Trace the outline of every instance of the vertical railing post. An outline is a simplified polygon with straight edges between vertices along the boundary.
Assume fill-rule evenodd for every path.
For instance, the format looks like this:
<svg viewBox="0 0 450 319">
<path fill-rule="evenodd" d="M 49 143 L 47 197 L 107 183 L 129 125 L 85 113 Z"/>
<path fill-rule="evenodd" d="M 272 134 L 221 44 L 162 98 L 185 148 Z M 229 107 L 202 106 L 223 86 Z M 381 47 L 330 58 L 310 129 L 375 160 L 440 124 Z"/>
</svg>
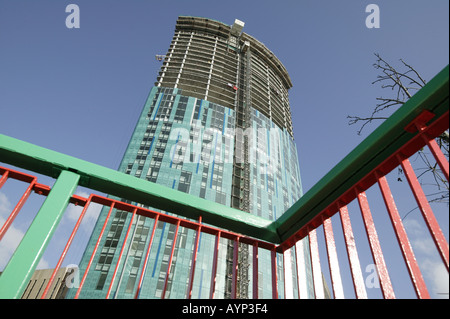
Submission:
<svg viewBox="0 0 450 319">
<path fill-rule="evenodd" d="M 340 205 L 339 211 L 347 251 L 351 273 L 352 275 L 356 298 L 361 299 L 367 299 L 367 294 L 361 269 L 358 255 L 356 247 L 356 244 L 352 229 L 347 206 L 343 205 Z"/>
<path fill-rule="evenodd" d="M 430 117 L 431 118 L 435 115 L 429 112 L 430 111 L 426 111 L 420 115 L 411 125 L 415 126 L 422 138 L 425 142 L 429 148 L 435 159 L 441 169 L 444 176 L 449 182 L 449 163 L 445 156 L 436 142 L 435 138 L 430 138 L 426 132 L 427 127 L 426 122 L 426 118 Z"/>
<path fill-rule="evenodd" d="M 373 219 L 368 202 L 366 193 L 362 191 L 357 191 L 357 197 L 366 231 L 371 251 L 375 265 L 377 270 L 383 296 L 387 299 L 394 299 L 395 296 L 386 265 L 378 237 Z"/>
<path fill-rule="evenodd" d="M 428 228 L 430 232 L 438 250 L 448 271 L 449 268 L 449 246 L 447 241 L 436 219 L 426 196 L 421 186 L 413 169 L 409 160 L 402 155 L 398 155 L 397 157 L 400 162 L 411 189 L 419 207 Z"/>
<path fill-rule="evenodd" d="M 0 298 L 21 298 L 22 295 L 51 238 L 60 221 L 72 195 L 75 191 L 81 176 L 69 171 L 62 171 L 45 201 L 33 221 L 0 277 Z"/>
<path fill-rule="evenodd" d="M 148 261 L 153 241 L 155 232 L 159 218 L 159 214 L 155 216 L 153 227 L 146 253 L 143 266 L 141 272 L 140 278 L 138 284 L 135 295 L 135 299 L 139 298 L 144 278 L 147 268 Z"/>
<path fill-rule="evenodd" d="M 221 232 L 219 231 L 216 236 L 214 250 L 213 264 L 212 268 L 210 286 L 210 294 L 209 299 L 214 299 L 216 280 L 217 268 L 218 260 L 219 248 L 220 242 Z"/>
<path fill-rule="evenodd" d="M 192 298 L 192 292 L 194 279 L 195 273 L 195 268 L 196 264 L 200 238 L 201 232 L 201 224 L 202 218 L 200 215 L 199 220 L 199 225 L 197 230 L 194 248 L 192 260 L 191 265 L 191 269 L 187 293 L 187 298 L 190 299 Z"/>
<path fill-rule="evenodd" d="M 277 254 L 275 248 L 271 250 L 271 260 L 272 280 L 272 299 L 278 299 L 278 289 L 277 282 L 278 284 L 277 275 Z"/>
<path fill-rule="evenodd" d="M 0 172 L 3 172 L 1 177 L 0 178 L 0 188 L 2 187 L 8 178 L 9 176 L 9 171 L 5 170 L 4 170 L 0 168 Z"/>
<path fill-rule="evenodd" d="M 236 237 L 235 242 L 234 240 L 233 258 L 232 279 L 231 295 L 231 299 L 237 299 L 238 287 L 237 288 L 238 282 L 238 278 L 237 280 L 238 275 L 238 271 L 239 263 L 238 265 L 239 251 L 239 237 Z"/>
<path fill-rule="evenodd" d="M 43 293 L 41 297 L 41 299 L 46 299 L 46 297 L 52 285 L 57 273 L 60 269 L 62 263 L 67 254 L 68 251 L 79 228 L 83 219 L 92 200 L 93 196 L 92 193 L 87 200 L 83 209 L 78 219 L 68 240 L 62 252 L 55 268 L 53 271 L 51 276 Z"/>
<path fill-rule="evenodd" d="M 177 238 L 180 225 L 180 220 L 178 220 L 176 225 L 176 229 L 174 235 L 171 252 L 168 263 L 168 267 L 166 273 L 165 279 L 164 286 L 162 293 L 161 299 L 165 299 L 166 291 L 168 286 L 168 282 L 170 277 L 170 273 L 172 265 L 172 262 L 176 246 L 177 242 Z"/>
<path fill-rule="evenodd" d="M 258 279 L 259 277 L 258 270 L 259 272 L 258 267 L 259 258 L 258 251 L 258 243 L 255 243 L 253 246 L 253 283 L 252 281 L 253 287 L 253 299 L 258 299 Z"/>
<path fill-rule="evenodd" d="M 428 292 L 417 261 L 410 243 L 405 229 L 387 181 L 386 177 L 376 172 L 376 175 L 381 192 L 395 232 L 398 241 L 408 270 L 417 295 L 420 298 L 425 298 L 429 299 L 430 297 Z"/>
<path fill-rule="evenodd" d="M 3 225 L 0 230 L 0 240 L 1 240 L 12 224 L 14 220 L 17 216 L 25 203 L 32 192 L 37 180 L 35 177 L 31 182 L 11 213 Z M 0 181 L 0 183 L 5 183 L 3 182 Z"/>
<path fill-rule="evenodd" d="M 115 267 L 111 281 L 106 295 L 106 299 L 109 299 L 114 283 L 120 264 L 126 244 L 136 215 L 137 210 L 137 206 L 133 211 L 128 227 L 125 237 L 123 241 L 122 247 L 120 251 L 118 259 L 116 263 L 116 267 Z M 120 284 L 120 280 L 118 285 L 117 290 L 119 290 Z M 125 262 L 123 266 L 125 269 L 126 265 L 126 259 Z M 131 239 L 130 245 L 132 245 L 132 241 Z"/>
<path fill-rule="evenodd" d="M 298 295 L 298 299 L 308 299 L 308 291 L 306 269 L 306 261 L 304 255 L 304 244 L 303 239 L 296 242 L 295 246 L 296 254 L 295 252 L 296 258 L 296 269 L 297 275 Z"/>
<path fill-rule="evenodd" d="M 283 252 L 283 263 L 284 267 L 283 271 L 284 275 L 284 293 L 285 299 L 294 299 L 293 292 L 293 280 L 292 259 L 291 248 L 288 249 Z"/>
<path fill-rule="evenodd" d="M 311 257 L 312 273 L 314 286 L 315 296 L 316 299 L 325 299 L 323 281 L 322 276 L 322 272 L 320 264 L 320 260 L 318 244 L 317 236 L 315 228 L 309 232 L 310 255 Z"/>
<path fill-rule="evenodd" d="M 331 218 L 328 217 L 323 219 L 323 223 L 324 233 L 325 239 L 330 270 L 331 279 L 332 283 L 332 287 L 335 299 L 344 299 L 344 295 L 339 265 L 338 258 L 335 241 L 332 227 Z"/>
</svg>

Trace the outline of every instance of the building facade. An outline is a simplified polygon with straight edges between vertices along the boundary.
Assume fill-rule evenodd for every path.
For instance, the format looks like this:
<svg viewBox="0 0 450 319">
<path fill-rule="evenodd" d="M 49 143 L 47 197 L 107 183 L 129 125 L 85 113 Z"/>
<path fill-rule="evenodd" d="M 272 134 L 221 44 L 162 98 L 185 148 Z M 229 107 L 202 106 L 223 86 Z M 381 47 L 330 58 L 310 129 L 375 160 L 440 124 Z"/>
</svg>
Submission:
<svg viewBox="0 0 450 319">
<path fill-rule="evenodd" d="M 243 32 L 244 23 L 238 20 L 231 26 L 214 20 L 194 17 L 178 17 L 175 33 L 167 53 L 162 59 L 161 70 L 144 106 L 119 168 L 123 172 L 171 188 L 272 220 L 276 219 L 302 195 L 297 150 L 294 142 L 288 92 L 292 85 L 289 75 L 277 57 L 260 42 Z M 116 210 L 102 239 L 98 252 L 79 298 L 101 298 L 105 296 L 114 271 L 130 217 L 129 213 Z M 140 216 L 136 220 L 131 238 L 127 241 L 112 296 L 118 298 L 132 298 L 142 270 L 143 260 L 154 221 Z M 176 226 L 158 222 L 141 292 L 139 298 L 161 298 Z M 185 298 L 195 237 L 194 230 L 180 228 L 169 281 L 165 294 L 165 298 Z M 214 241 L 208 234 L 201 234 L 192 297 L 208 299 Z M 233 244 L 221 238 L 215 297 L 230 298 Z M 237 297 L 248 298 L 252 296 L 251 272 L 252 250 L 242 243 L 239 247 L 239 256 Z M 259 297 L 271 298 L 270 252 L 260 251 Z M 80 263 L 80 269 L 82 274 L 96 244 L 92 238 Z M 98 237 L 107 213 L 100 214 L 91 238 Z M 279 255 L 278 260 L 279 279 L 283 279 L 283 256 Z M 306 273 L 311 274 L 307 245 L 305 240 Z M 312 282 L 307 282 L 308 295 L 312 296 Z M 73 297 L 75 291 L 69 291 L 69 297 Z M 288 286 L 295 290 L 298 284 Z M 280 294 L 284 293 L 283 287 L 279 287 Z"/>
<path fill-rule="evenodd" d="M 23 294 L 22 295 L 21 299 L 41 299 L 44 292 L 47 284 L 51 277 L 54 269 L 37 269 L 33 274 Z M 68 267 L 64 267 L 59 269 L 56 274 L 52 284 L 49 290 L 46 295 L 46 299 L 64 299 L 68 291 L 68 286 L 66 282 L 70 280 L 73 273 L 74 269 Z"/>
</svg>

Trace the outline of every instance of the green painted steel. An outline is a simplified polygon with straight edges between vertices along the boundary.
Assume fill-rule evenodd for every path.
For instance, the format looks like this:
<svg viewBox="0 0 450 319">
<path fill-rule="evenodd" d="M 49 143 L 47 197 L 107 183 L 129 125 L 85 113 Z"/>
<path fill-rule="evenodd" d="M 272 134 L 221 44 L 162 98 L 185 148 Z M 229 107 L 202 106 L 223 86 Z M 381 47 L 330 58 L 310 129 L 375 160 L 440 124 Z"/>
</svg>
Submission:
<svg viewBox="0 0 450 319">
<path fill-rule="evenodd" d="M 66 171 L 62 171 L 49 194 L 10 260 L 0 278 L 0 298 L 5 299 L 20 298 L 27 286 L 50 240 L 62 217 L 71 197 L 76 190 L 79 180 L 79 175 Z"/>
<path fill-rule="evenodd" d="M 277 242 L 277 236 L 275 230 L 271 228 L 272 221 L 243 212 L 239 210 L 188 194 L 120 172 L 31 144 L 0 134 L 0 161 L 45 175 L 54 176 L 65 170 L 75 172 L 80 175 L 80 185 L 98 191 L 170 212 L 188 218 L 197 219 L 201 216 L 204 223 L 272 242 Z"/>
<path fill-rule="evenodd" d="M 280 243 L 287 239 L 309 222 L 331 203 L 338 199 L 397 150 L 418 134 L 405 132 L 405 127 L 426 109 L 436 114 L 431 122 L 449 110 L 449 66 L 447 66 L 337 165 L 285 213 L 274 222 L 222 205 L 159 185 L 110 169 L 27 143 L 4 135 L 0 135 L 0 162 L 6 163 L 42 174 L 55 177 L 62 171 L 68 170 L 80 174 L 80 185 L 102 192 L 171 212 L 184 217 L 197 219 L 202 215 L 203 222 L 232 231 L 274 243 Z"/>
<path fill-rule="evenodd" d="M 411 122 L 425 110 L 433 112 L 436 116 L 429 122 L 431 123 L 449 110 L 449 66 L 447 66 L 400 108 L 393 114 L 316 184 L 299 200 L 287 211 L 274 222 L 282 243 L 308 223 L 332 203 L 343 195 L 369 173 L 376 168 L 398 149 L 414 137 L 418 133 L 409 133 L 404 130 Z"/>
</svg>

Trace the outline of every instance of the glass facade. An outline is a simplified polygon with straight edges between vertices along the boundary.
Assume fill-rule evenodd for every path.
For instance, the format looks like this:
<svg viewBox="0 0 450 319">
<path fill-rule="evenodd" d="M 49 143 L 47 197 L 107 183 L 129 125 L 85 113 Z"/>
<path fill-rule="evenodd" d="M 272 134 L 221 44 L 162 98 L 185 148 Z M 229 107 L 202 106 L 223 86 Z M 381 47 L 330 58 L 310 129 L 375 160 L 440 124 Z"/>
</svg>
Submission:
<svg viewBox="0 0 450 319">
<path fill-rule="evenodd" d="M 258 47 L 244 50 L 243 46 L 248 44 L 250 36 L 237 36 L 233 46 L 229 45 L 235 24 L 222 34 L 217 33 L 219 22 L 213 20 L 211 29 L 198 30 L 191 23 L 202 25 L 208 19 L 179 17 L 175 35 L 156 84 L 152 89 L 144 106 L 119 168 L 124 173 L 272 220 L 276 219 L 302 195 L 297 152 L 292 133 L 287 97 L 277 96 L 263 104 L 257 97 L 262 84 L 255 85 L 254 74 L 265 68 L 267 94 L 272 95 L 275 81 L 287 91 L 282 79 L 258 53 Z M 147 266 L 142 269 L 154 221 L 138 215 L 132 226 L 112 289 L 111 298 L 133 298 L 141 272 L 146 271 L 139 298 L 161 298 L 177 226 L 158 222 Z M 79 298 L 104 298 L 109 287 L 130 220 L 131 214 L 114 209 L 82 291 Z M 179 227 L 169 280 L 165 294 L 165 298 L 186 298 L 195 238 L 195 231 Z M 208 298 L 215 238 L 207 234 L 201 234 L 192 293 L 193 298 Z M 230 268 L 232 264 L 233 244 L 221 238 L 219 254 L 215 298 L 229 298 L 231 289 Z M 252 297 L 252 250 L 241 244 L 239 248 L 239 265 L 238 298 Z M 270 253 L 259 249 L 259 297 L 271 298 Z M 107 206 L 101 213 L 80 264 L 81 274 L 85 270 L 108 212 Z M 278 264 L 279 294 L 284 295 L 283 254 L 276 257 Z M 205 67 L 196 71 L 187 68 L 189 60 Z M 310 277 L 311 268 L 305 242 L 306 271 Z M 312 282 L 307 282 L 308 292 L 312 297 Z M 228 77 L 225 85 L 219 83 L 225 73 Z M 297 289 L 296 277 L 292 279 L 293 290 Z M 69 291 L 68 298 L 73 297 L 76 291 Z M 276 112 L 284 112 L 283 116 L 274 117 Z M 195 81 L 187 81 L 194 73 Z M 204 92 L 195 88 L 204 85 Z M 273 108 L 270 101 L 278 104 Z M 219 60 L 228 61 L 219 65 Z M 295 257 L 295 248 L 290 253 Z M 185 53 L 176 58 L 178 52 Z M 251 63 L 259 63 L 258 68 Z"/>
</svg>

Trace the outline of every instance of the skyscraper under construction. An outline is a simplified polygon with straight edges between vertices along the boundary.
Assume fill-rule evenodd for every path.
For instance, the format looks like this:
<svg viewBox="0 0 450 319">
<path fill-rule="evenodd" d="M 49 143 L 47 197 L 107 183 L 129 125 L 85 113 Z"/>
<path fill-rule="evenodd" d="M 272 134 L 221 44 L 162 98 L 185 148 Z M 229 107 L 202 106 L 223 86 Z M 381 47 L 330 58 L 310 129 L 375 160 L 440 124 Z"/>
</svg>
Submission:
<svg viewBox="0 0 450 319">
<path fill-rule="evenodd" d="M 237 19 L 232 26 L 210 19 L 184 16 L 178 18 L 173 38 L 166 56 L 156 56 L 162 63 L 161 70 L 144 106 L 119 168 L 122 172 L 274 221 L 302 195 L 296 145 L 294 141 L 288 93 L 293 84 L 283 64 L 265 45 L 243 31 L 244 23 Z M 125 252 L 112 295 L 117 298 L 131 298 L 143 270 L 145 272 L 139 298 L 158 298 L 163 295 L 164 281 L 176 228 L 172 225 L 158 222 L 147 267 L 143 269 L 142 265 L 154 220 L 139 216 L 136 220 L 133 232 L 126 243 Z M 105 296 L 119 253 L 130 217 L 128 213 L 116 209 L 104 235 L 79 298 L 98 298 Z M 185 298 L 195 234 L 193 230 L 180 228 L 178 235 L 170 278 L 164 294 L 166 298 Z M 209 298 L 211 262 L 214 239 L 202 233 L 199 246 L 192 297 L 197 298 Z M 214 297 L 229 298 L 232 284 L 230 276 L 235 245 L 222 238 Z M 251 275 L 252 252 L 243 243 L 239 246 L 237 298 L 248 298 L 252 296 Z M 263 298 L 270 297 L 271 278 L 269 253 L 259 255 L 260 268 L 258 295 Z M 95 240 L 90 240 L 80 264 L 81 272 L 85 269 L 95 245 Z M 107 214 L 102 211 L 91 238 L 97 238 Z M 305 241 L 306 272 L 310 272 L 309 256 Z M 283 272 L 283 263 L 280 255 L 278 269 Z M 313 284 L 305 283 L 310 291 Z M 73 297 L 74 291 L 67 295 Z"/>
</svg>

